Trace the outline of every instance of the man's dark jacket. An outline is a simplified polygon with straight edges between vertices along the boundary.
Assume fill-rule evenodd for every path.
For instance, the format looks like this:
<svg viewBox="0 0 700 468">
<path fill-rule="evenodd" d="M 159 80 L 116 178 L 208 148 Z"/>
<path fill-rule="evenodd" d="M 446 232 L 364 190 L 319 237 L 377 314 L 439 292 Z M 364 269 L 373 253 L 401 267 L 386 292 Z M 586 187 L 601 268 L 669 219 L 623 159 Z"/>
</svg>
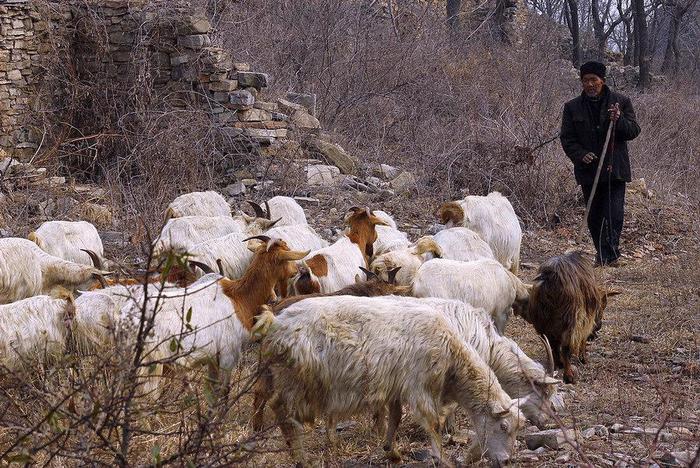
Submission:
<svg viewBox="0 0 700 468">
<path fill-rule="evenodd" d="M 631 182 L 631 173 L 627 142 L 638 136 L 640 131 L 630 99 L 604 86 L 599 116 L 593 116 L 584 93 L 580 96 L 566 103 L 564 107 L 560 137 L 561 144 L 566 154 L 574 164 L 574 172 L 577 183 L 581 185 L 591 185 L 594 181 L 598 160 L 585 164 L 582 160 L 587 153 L 592 152 L 598 157 L 600 156 L 609 124 L 609 114 L 606 110 L 617 102 L 620 106 L 621 114 L 614 131 L 601 173 L 600 179 L 603 183 L 610 178 L 627 182 Z M 612 147 L 612 156 L 609 152 Z"/>
</svg>

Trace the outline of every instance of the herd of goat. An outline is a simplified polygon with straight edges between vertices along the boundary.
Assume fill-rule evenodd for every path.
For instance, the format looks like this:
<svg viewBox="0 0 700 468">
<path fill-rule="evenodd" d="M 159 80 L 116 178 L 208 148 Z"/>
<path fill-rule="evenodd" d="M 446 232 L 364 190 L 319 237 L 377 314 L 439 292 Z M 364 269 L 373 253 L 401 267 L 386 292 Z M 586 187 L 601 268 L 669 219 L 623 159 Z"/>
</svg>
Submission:
<svg viewBox="0 0 700 468">
<path fill-rule="evenodd" d="M 168 206 L 165 224 L 152 246 L 153 258 L 165 258 L 173 253 L 189 259 L 184 268 L 150 272 L 138 277 L 109 276 L 118 266 L 106 259 L 97 229 L 87 222 L 49 221 L 24 238 L 0 238 L 0 336 L 0 366 L 11 371 L 26 365 L 31 354 L 46 360 L 71 350 L 81 352 L 114 345 L 118 330 L 133 330 L 134 321 L 147 319 L 152 326 L 147 357 L 140 375 L 140 391 L 151 398 L 159 399 L 164 364 L 186 369 L 205 365 L 223 393 L 248 341 L 260 340 L 263 371 L 255 386 L 252 428 L 264 428 L 264 410 L 268 400 L 295 461 L 304 464 L 299 425 L 324 416 L 332 444 L 338 419 L 369 412 L 386 436 L 384 448 L 390 458 L 400 457 L 393 440 L 405 407 L 430 435 L 433 457 L 444 462 L 439 429 L 449 422 L 457 405 L 470 415 L 476 435 L 468 459 L 485 457 L 498 466 L 509 459 L 524 418 L 541 427 L 556 409 L 558 379 L 554 378 L 555 367 L 563 367 L 563 381 L 573 383 L 578 377 L 575 361 L 586 362 L 586 342 L 599 331 L 608 293 L 596 280 L 591 263 L 574 251 L 543 262 L 532 285 L 518 279 L 522 231 L 510 202 L 498 192 L 445 203 L 437 212 L 446 229 L 412 243 L 386 212 L 354 207 L 346 213 L 344 234 L 330 245 L 308 224 L 303 208 L 292 198 L 277 196 L 260 206 L 251 202 L 256 215 L 232 214 L 230 206 L 220 194 L 210 191 L 182 194 Z M 512 312 L 531 323 L 541 338 L 548 355 L 547 367 L 533 360 L 503 331 Z"/>
</svg>

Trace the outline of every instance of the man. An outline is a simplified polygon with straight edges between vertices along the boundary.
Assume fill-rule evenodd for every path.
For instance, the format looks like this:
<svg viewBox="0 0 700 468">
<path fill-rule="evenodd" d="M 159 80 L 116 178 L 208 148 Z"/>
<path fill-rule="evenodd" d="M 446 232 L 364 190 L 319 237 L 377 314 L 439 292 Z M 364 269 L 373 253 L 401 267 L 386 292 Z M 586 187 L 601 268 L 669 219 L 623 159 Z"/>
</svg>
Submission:
<svg viewBox="0 0 700 468">
<path fill-rule="evenodd" d="M 560 136 L 560 140 L 565 153 L 574 164 L 574 172 L 577 183 L 581 185 L 586 203 L 592 195 L 593 200 L 587 221 L 589 230 L 597 252 L 596 265 L 616 266 L 620 255 L 619 240 L 623 225 L 625 191 L 627 182 L 631 182 L 631 173 L 627 142 L 638 136 L 640 131 L 630 99 L 609 89 L 605 82 L 606 66 L 598 62 L 588 62 L 580 67 L 580 76 L 583 90 L 580 96 L 566 103 L 564 107 Z M 615 123 L 595 194 L 592 193 L 594 179 L 610 121 Z"/>
</svg>

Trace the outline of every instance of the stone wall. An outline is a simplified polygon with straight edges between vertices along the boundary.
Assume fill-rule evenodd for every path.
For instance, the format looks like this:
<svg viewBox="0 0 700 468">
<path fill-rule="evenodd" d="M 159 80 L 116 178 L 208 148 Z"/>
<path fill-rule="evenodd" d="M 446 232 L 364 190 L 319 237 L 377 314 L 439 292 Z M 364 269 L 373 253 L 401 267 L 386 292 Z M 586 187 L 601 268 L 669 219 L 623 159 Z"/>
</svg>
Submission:
<svg viewBox="0 0 700 468">
<path fill-rule="evenodd" d="M 0 152 L 4 150 L 12 155 L 23 156 L 33 154 L 37 147 L 37 141 L 41 137 L 24 125 L 26 116 L 32 104 L 35 80 L 39 70 L 38 64 L 40 60 L 40 33 L 46 29 L 47 23 L 32 11 L 26 0 L 6 0 L 0 3 Z"/>
<path fill-rule="evenodd" d="M 169 16 L 164 17 L 156 6 L 149 8 L 149 1 L 119 0 L 105 0 L 95 2 L 70 1 L 50 2 L 51 18 L 44 18 L 32 2 L 11 0 L 0 5 L 1 28 L 0 41 L 0 148 L 19 159 L 25 159 L 35 152 L 42 133 L 32 126 L 32 100 L 41 84 L 42 33 L 47 27 L 63 31 L 67 49 L 80 81 L 86 83 L 103 82 L 110 83 L 107 91 L 117 97 L 134 86 L 147 86 L 154 91 L 153 106 L 199 107 L 210 114 L 213 122 L 228 136 L 254 145 L 268 145 L 287 138 L 290 129 L 316 130 L 321 126 L 307 107 L 287 100 L 266 100 L 262 91 L 268 84 L 270 76 L 251 70 L 249 64 L 237 62 L 222 49 L 212 43 L 210 22 L 203 16 L 193 14 L 190 8 L 168 8 Z M 289 98 L 306 104 L 308 95 Z M 54 49 L 45 46 L 45 54 L 55 53 Z"/>
</svg>

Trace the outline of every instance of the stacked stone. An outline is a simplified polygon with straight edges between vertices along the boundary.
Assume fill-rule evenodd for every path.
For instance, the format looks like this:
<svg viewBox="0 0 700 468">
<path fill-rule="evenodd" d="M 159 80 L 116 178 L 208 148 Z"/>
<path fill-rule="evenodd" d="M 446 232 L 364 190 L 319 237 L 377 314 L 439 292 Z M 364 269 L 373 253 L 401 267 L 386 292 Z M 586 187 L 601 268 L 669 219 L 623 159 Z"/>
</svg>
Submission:
<svg viewBox="0 0 700 468">
<path fill-rule="evenodd" d="M 24 118 L 31 106 L 33 77 L 37 70 L 39 59 L 39 42 L 36 35 L 46 29 L 46 22 L 42 21 L 29 9 L 26 0 L 7 0 L 0 5 L 0 148 L 13 155 L 22 156 L 34 153 L 38 144 L 39 136 L 23 127 Z"/>
</svg>

